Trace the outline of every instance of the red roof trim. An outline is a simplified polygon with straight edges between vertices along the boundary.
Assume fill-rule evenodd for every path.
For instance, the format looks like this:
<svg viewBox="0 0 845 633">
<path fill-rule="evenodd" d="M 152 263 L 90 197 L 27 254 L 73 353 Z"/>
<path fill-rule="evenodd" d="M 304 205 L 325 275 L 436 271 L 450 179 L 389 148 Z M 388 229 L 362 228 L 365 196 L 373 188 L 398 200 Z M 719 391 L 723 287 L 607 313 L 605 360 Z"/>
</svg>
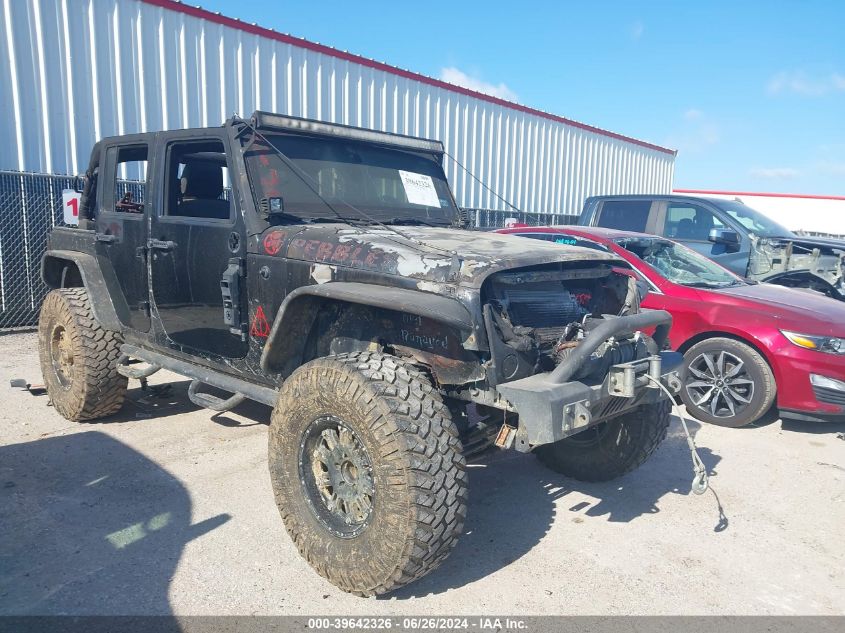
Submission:
<svg viewBox="0 0 845 633">
<path fill-rule="evenodd" d="M 416 81 L 485 101 L 501 106 L 578 128 L 593 133 L 675 156 L 677 151 L 646 142 L 532 108 L 416 73 L 297 37 L 248 23 L 197 7 L 187 5 L 175 0 L 140 0 L 144 3 L 188 15 L 214 23 L 313 51 L 382 71 L 411 80 Z"/>
<path fill-rule="evenodd" d="M 783 198 L 821 199 L 826 200 L 840 200 L 845 201 L 845 196 L 832 196 L 805 194 L 771 193 L 757 192 L 726 191 L 687 189 L 673 189 L 673 193 L 692 194 L 708 194 L 725 195 L 748 196 Z"/>
</svg>

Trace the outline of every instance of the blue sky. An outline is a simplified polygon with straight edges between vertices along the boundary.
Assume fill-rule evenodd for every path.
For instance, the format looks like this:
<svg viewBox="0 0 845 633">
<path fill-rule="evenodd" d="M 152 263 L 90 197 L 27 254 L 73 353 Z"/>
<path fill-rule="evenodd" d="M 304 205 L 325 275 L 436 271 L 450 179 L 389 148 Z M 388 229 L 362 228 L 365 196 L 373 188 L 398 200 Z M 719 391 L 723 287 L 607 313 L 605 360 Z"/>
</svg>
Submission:
<svg viewBox="0 0 845 633">
<path fill-rule="evenodd" d="M 514 100 L 524 104 L 679 150 L 676 166 L 675 187 L 845 195 L 845 0 L 742 2 L 732 1 L 678 2 L 437 2 L 291 2 L 275 0 L 197 0 L 207 9 Z"/>
</svg>

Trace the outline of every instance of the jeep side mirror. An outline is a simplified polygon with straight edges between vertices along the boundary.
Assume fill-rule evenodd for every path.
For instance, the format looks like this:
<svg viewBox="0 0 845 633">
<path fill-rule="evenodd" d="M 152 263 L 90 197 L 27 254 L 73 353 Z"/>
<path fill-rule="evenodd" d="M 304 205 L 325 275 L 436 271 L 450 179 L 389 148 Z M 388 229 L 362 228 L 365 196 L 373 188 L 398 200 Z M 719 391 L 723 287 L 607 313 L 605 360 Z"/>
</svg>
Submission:
<svg viewBox="0 0 845 633">
<path fill-rule="evenodd" d="M 639 301 L 642 302 L 648 294 L 650 290 L 648 285 L 645 281 L 641 279 L 637 279 L 636 282 L 637 292 L 639 297 Z"/>
<path fill-rule="evenodd" d="M 737 232 L 730 229 L 720 228 L 714 228 L 710 230 L 708 238 L 709 241 L 717 244 L 722 244 L 730 246 L 734 246 L 740 244 L 740 237 Z"/>
</svg>

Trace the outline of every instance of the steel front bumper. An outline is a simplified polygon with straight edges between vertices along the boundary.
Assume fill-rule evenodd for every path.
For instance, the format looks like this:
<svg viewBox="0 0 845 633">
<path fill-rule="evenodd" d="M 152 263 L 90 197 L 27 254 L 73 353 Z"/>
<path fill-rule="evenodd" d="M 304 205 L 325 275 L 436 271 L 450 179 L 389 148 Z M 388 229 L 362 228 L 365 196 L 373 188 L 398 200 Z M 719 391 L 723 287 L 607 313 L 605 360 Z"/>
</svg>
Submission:
<svg viewBox="0 0 845 633">
<path fill-rule="evenodd" d="M 600 384 L 591 384 L 569 379 L 576 371 L 578 366 L 608 338 L 631 334 L 641 329 L 657 326 L 655 337 L 659 345 L 665 340 L 672 317 L 665 311 L 645 311 L 634 315 L 609 319 L 591 332 L 568 358 L 553 371 L 498 385 L 497 390 L 515 408 L 520 420 L 515 446 L 519 450 L 527 451 L 536 446 L 555 442 L 580 432 L 589 427 L 632 410 L 640 405 L 657 402 L 668 396 L 654 381 L 658 381 L 674 395 L 679 391 L 681 384 L 678 374 L 683 357 L 677 352 L 662 352 L 636 361 L 613 366 Z"/>
</svg>

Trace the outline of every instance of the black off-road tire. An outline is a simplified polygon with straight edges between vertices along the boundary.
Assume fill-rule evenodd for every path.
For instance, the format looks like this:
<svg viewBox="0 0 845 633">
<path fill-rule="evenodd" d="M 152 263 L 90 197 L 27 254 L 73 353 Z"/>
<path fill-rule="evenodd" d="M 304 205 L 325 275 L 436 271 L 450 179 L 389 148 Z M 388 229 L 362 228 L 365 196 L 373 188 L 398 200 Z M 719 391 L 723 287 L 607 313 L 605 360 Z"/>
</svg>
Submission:
<svg viewBox="0 0 845 633">
<path fill-rule="evenodd" d="M 317 572 L 344 591 L 364 596 L 381 594 L 397 589 L 431 572 L 448 556 L 462 530 L 466 511 L 467 479 L 458 432 L 440 395 L 423 373 L 395 357 L 368 352 L 332 356 L 311 361 L 295 371 L 283 385 L 272 415 L 269 436 L 269 468 L 276 502 L 288 532 L 303 557 Z M 338 534 L 325 518 L 326 506 L 320 494 L 315 494 L 308 474 L 317 468 L 306 443 L 315 424 L 333 424 L 335 419 L 353 432 L 371 466 L 372 480 L 369 517 L 354 533 Z"/>
<path fill-rule="evenodd" d="M 654 404 L 643 405 L 631 412 L 604 422 L 563 440 L 538 447 L 534 453 L 543 464 L 552 470 L 577 480 L 592 482 L 608 481 L 619 477 L 637 468 L 652 455 L 666 436 L 670 420 L 671 404 L 667 399 Z"/>
<path fill-rule="evenodd" d="M 118 374 L 117 367 L 122 339 L 119 333 L 104 329 L 94 317 L 87 292 L 84 288 L 53 289 L 45 298 L 40 311 L 38 331 L 40 364 L 44 383 L 53 406 L 65 418 L 71 421 L 93 420 L 116 413 L 122 406 L 127 388 L 127 378 Z"/>
<path fill-rule="evenodd" d="M 753 423 L 765 415 L 773 406 L 777 392 L 776 382 L 771 368 L 759 352 L 745 343 L 730 338 L 714 337 L 697 343 L 685 352 L 682 376 L 682 386 L 680 396 L 689 414 L 702 422 L 733 428 L 738 428 Z M 699 407 L 688 391 L 687 385 L 697 377 L 691 374 L 689 366 L 704 354 L 718 357 L 721 351 L 742 361 L 742 377 L 753 382 L 753 391 L 748 404 L 735 402 L 736 414 L 731 416 L 717 416 L 712 414 L 707 405 L 710 401 Z M 706 392 L 698 390 L 695 395 Z"/>
</svg>

